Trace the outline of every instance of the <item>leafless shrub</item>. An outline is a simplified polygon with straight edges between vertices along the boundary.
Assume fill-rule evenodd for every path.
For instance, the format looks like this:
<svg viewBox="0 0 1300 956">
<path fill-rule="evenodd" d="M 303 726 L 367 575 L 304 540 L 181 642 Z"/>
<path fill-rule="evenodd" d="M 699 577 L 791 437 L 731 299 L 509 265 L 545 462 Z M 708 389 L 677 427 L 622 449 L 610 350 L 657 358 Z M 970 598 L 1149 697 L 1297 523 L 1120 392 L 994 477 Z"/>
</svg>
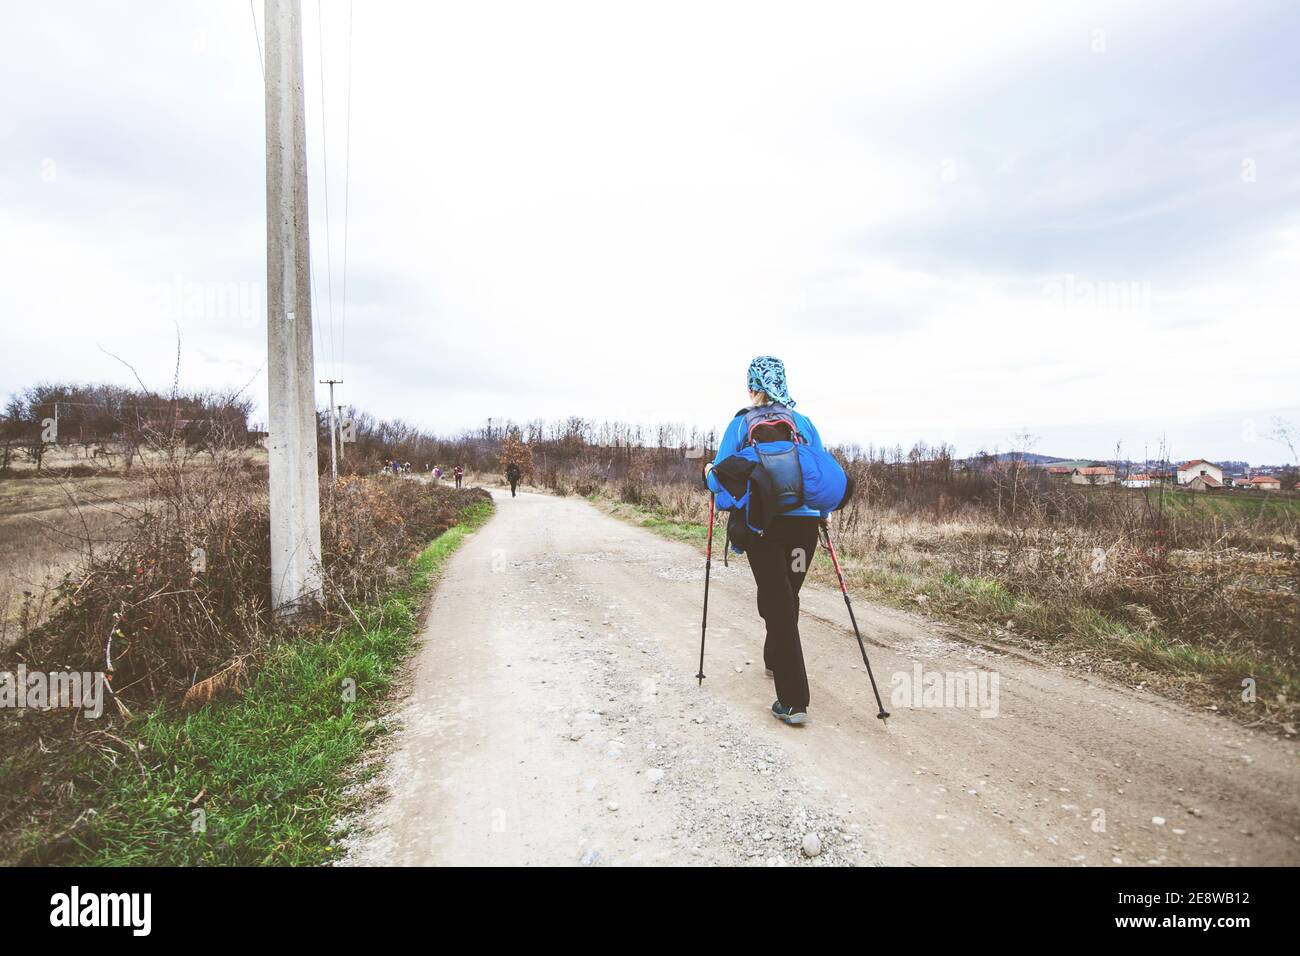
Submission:
<svg viewBox="0 0 1300 956">
<path fill-rule="evenodd" d="M 50 617 L 8 652 L 26 663 L 112 671 L 115 693 L 146 700 L 175 697 L 208 680 L 211 692 L 230 685 L 232 663 L 256 652 L 271 631 L 269 520 L 265 468 L 251 468 L 239 448 L 204 449 L 210 465 L 192 468 L 193 451 L 184 442 L 170 444 L 155 436 L 149 440 L 161 454 L 143 459 L 145 495 L 124 505 L 124 523 L 115 541 L 103 547 L 85 540 L 83 562 L 57 587 Z M 319 625 L 334 629 L 352 622 L 349 606 L 364 602 L 389 585 L 393 568 L 456 520 L 459 510 L 484 492 L 432 487 L 416 481 L 351 478 L 322 485 L 322 568 L 325 582 Z"/>
</svg>

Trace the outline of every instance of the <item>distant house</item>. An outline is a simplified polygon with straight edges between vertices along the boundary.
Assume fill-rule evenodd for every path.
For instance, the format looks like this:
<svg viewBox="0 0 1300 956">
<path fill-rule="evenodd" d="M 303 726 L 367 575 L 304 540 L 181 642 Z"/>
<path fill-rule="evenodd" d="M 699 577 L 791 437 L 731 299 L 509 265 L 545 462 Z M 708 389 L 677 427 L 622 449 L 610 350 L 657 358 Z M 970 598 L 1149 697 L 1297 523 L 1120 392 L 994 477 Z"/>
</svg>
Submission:
<svg viewBox="0 0 1300 956">
<path fill-rule="evenodd" d="M 1116 480 L 1116 471 L 1114 467 L 1108 466 L 1087 466 L 1074 468 L 1069 476 L 1072 484 L 1105 485 L 1112 483 Z"/>
<path fill-rule="evenodd" d="M 1071 467 L 1056 465 L 1049 465 L 1044 470 L 1050 480 L 1068 481 L 1072 473 Z"/>
<path fill-rule="evenodd" d="M 1151 487 L 1153 480 L 1149 474 L 1142 473 L 1129 475 L 1120 482 L 1125 488 L 1147 488 Z"/>
<path fill-rule="evenodd" d="M 1257 475 L 1247 481 L 1244 486 L 1257 490 L 1270 491 L 1276 491 L 1281 489 L 1281 480 L 1275 476 L 1267 475 Z"/>
<path fill-rule="evenodd" d="M 1181 485 L 1187 485 L 1196 477 L 1209 474 L 1221 487 L 1224 479 L 1221 467 L 1213 463 L 1200 459 L 1186 462 L 1178 466 L 1176 472 L 1176 484 Z"/>
<path fill-rule="evenodd" d="M 1202 472 L 1194 477 L 1183 486 L 1188 490 L 1198 492 L 1215 491 L 1225 488 L 1224 483 L 1206 472 Z"/>
</svg>

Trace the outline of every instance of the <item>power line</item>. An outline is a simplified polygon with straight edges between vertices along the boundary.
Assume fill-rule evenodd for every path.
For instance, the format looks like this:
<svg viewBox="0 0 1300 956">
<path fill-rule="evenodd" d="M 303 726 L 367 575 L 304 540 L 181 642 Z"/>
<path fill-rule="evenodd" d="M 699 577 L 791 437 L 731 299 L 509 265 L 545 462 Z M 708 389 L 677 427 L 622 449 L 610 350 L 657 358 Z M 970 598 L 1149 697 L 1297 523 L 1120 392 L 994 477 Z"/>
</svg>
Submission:
<svg viewBox="0 0 1300 956">
<path fill-rule="evenodd" d="M 318 340 L 320 339 L 319 298 L 317 291 L 316 270 L 309 254 L 308 271 L 310 280 L 311 308 L 313 339 L 313 360 L 316 365 L 320 365 L 320 345 Z"/>
<path fill-rule="evenodd" d="M 321 348 L 328 347 L 332 354 L 330 358 L 337 370 L 339 363 L 338 351 L 335 347 L 335 330 L 332 291 L 332 247 L 329 220 L 328 168 L 325 117 L 326 112 L 323 19 L 321 4 L 318 0 L 318 38 L 320 42 L 321 109 L 322 113 L 322 156 L 325 185 L 327 274 L 329 345 L 321 346 L 321 325 L 318 287 L 315 268 L 309 263 L 308 268 L 311 285 L 312 316 L 313 334 L 312 338 L 314 359 L 318 365 L 321 361 Z M 349 17 L 349 64 L 348 89 L 347 150 L 345 177 L 344 295 L 346 294 L 347 223 L 348 219 L 350 170 L 351 63 L 352 57 L 352 10 L 350 4 Z M 259 63 L 264 82 L 266 78 L 264 57 L 254 1 L 249 0 L 250 11 Z"/>
<path fill-rule="evenodd" d="M 335 331 L 332 286 L 332 246 L 330 229 L 327 132 L 326 116 L 325 55 L 323 35 L 323 0 L 318 0 L 318 45 L 320 77 L 321 129 L 323 174 L 324 180 L 325 228 L 327 271 L 328 310 L 331 358 L 337 371 L 337 351 L 335 345 Z"/>
<path fill-rule="evenodd" d="M 348 275 L 348 252 L 350 189 L 350 141 L 353 63 L 353 27 L 354 11 L 353 0 L 349 0 L 348 62 L 346 131 L 345 136 L 345 197 L 342 276 L 343 286 L 342 316 L 340 334 L 340 363 L 346 362 L 346 327 L 348 303 L 347 291 Z"/>
<path fill-rule="evenodd" d="M 254 4 L 254 0 L 249 0 L 250 10 L 255 39 L 257 45 L 259 66 L 261 67 L 264 83 L 265 81 L 265 63 L 262 51 L 260 32 L 258 26 Z"/>
</svg>

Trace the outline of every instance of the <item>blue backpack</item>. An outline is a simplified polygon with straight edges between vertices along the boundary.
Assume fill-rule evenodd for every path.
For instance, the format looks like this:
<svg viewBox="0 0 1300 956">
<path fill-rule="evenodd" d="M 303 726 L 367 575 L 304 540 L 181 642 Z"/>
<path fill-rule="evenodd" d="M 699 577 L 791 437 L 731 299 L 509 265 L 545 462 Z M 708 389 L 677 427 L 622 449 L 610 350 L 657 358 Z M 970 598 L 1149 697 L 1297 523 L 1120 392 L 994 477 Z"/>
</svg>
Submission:
<svg viewBox="0 0 1300 956">
<path fill-rule="evenodd" d="M 748 457 L 742 453 L 752 449 L 757 460 L 766 470 L 771 481 L 774 507 L 777 513 L 787 512 L 803 506 L 805 502 L 804 482 L 798 448 L 801 444 L 807 447 L 789 410 L 779 403 L 749 408 L 744 414 L 743 429 L 745 440 L 741 457 Z M 754 432 L 760 425 L 784 429 L 789 438 L 785 440 L 755 441 Z"/>
<path fill-rule="evenodd" d="M 827 513 L 839 509 L 852 494 L 852 483 L 840 464 L 831 454 L 808 444 L 800 434 L 793 417 L 785 406 L 773 404 L 749 409 L 744 412 L 745 447 L 736 453 L 737 457 L 762 464 L 771 482 L 774 510 L 779 514 L 804 506 Z M 789 439 L 755 442 L 754 430 L 761 425 L 783 426 L 788 429 Z M 718 496 L 718 508 L 748 510 L 751 487 L 739 502 L 724 492 Z"/>
</svg>

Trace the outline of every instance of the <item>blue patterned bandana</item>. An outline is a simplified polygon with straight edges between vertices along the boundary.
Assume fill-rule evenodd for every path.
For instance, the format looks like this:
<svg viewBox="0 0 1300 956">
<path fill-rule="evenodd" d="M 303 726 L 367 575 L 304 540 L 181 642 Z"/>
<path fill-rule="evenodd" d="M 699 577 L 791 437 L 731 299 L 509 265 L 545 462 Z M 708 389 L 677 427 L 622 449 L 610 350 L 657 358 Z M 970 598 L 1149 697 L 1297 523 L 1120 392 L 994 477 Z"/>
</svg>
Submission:
<svg viewBox="0 0 1300 956">
<path fill-rule="evenodd" d="M 772 401 L 793 408 L 795 403 L 788 394 L 784 365 L 780 359 L 770 356 L 760 356 L 753 359 L 749 366 L 747 378 L 749 391 L 761 391 L 767 394 Z"/>
</svg>

